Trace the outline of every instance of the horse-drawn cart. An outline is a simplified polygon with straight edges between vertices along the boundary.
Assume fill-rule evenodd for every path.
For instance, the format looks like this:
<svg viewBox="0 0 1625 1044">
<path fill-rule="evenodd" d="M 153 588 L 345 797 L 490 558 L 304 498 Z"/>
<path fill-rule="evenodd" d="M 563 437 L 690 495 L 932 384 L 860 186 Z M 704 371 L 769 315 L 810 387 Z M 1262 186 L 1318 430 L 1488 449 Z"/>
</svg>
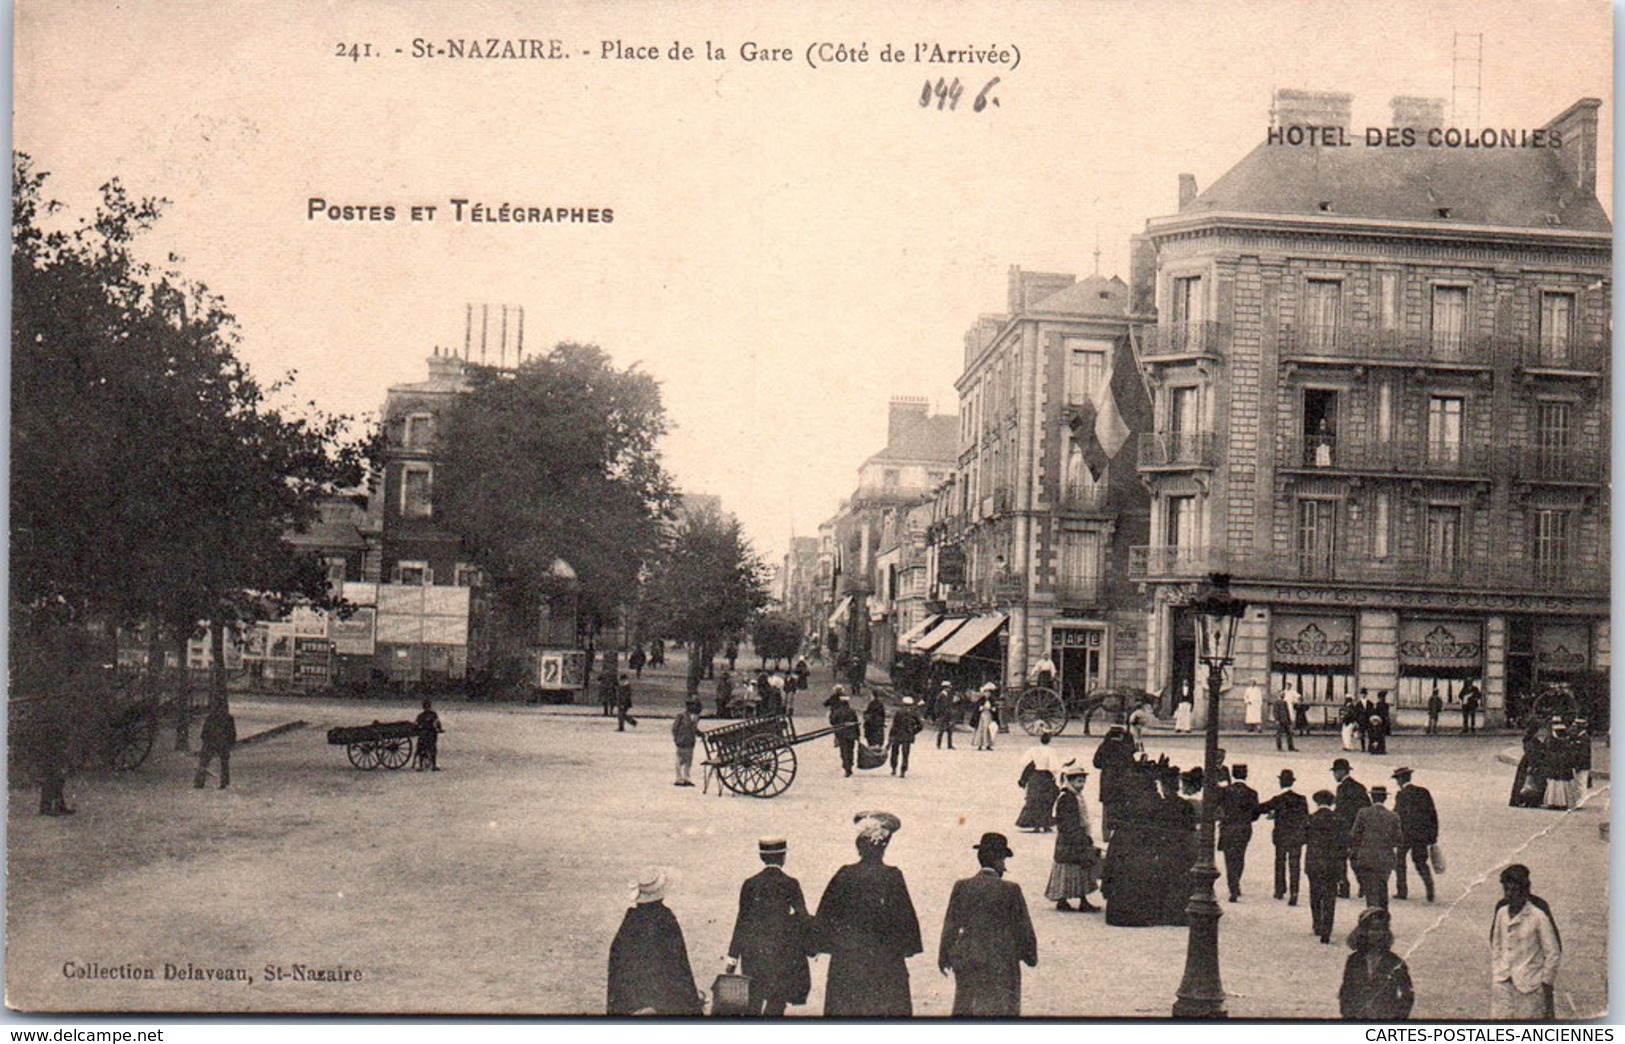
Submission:
<svg viewBox="0 0 1625 1044">
<path fill-rule="evenodd" d="M 738 794 L 761 798 L 771 798 L 786 791 L 795 779 L 797 767 L 795 746 L 835 734 L 840 729 L 829 727 L 798 735 L 792 716 L 772 715 L 746 719 L 698 733 L 705 750 L 706 790 L 713 774 L 721 786 Z M 859 742 L 857 750 L 859 767 L 867 769 L 883 764 L 884 758 Z M 847 727 L 858 742 L 859 724 L 854 722 Z"/>
<path fill-rule="evenodd" d="M 349 760 L 357 769 L 368 770 L 382 767 L 397 771 L 407 765 L 412 757 L 414 741 L 419 731 L 418 726 L 410 721 L 384 723 L 376 721 L 370 725 L 351 727 L 337 727 L 327 731 L 328 744 L 346 747 Z"/>
<path fill-rule="evenodd" d="M 1021 727 L 1031 736 L 1048 731 L 1052 735 L 1061 735 L 1071 719 L 1082 718 L 1085 735 L 1089 735 L 1092 717 L 1103 712 L 1118 722 L 1124 721 L 1131 710 L 1141 702 L 1156 700 L 1154 695 L 1137 689 L 1113 687 L 1096 689 L 1084 695 L 1070 693 L 1066 696 L 1052 688 L 1033 686 L 1021 692 L 1015 703 L 1016 718 Z"/>
</svg>

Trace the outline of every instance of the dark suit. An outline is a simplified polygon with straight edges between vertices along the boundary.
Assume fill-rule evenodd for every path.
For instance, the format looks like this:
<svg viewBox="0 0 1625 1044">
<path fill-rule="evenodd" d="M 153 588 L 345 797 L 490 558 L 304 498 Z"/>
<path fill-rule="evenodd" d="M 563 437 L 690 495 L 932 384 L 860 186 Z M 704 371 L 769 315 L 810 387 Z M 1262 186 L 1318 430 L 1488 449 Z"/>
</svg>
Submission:
<svg viewBox="0 0 1625 1044">
<path fill-rule="evenodd" d="M 1277 899 L 1290 895 L 1290 901 L 1295 904 L 1299 895 L 1302 853 L 1307 837 L 1308 808 L 1306 798 L 1290 790 L 1286 790 L 1258 806 L 1258 815 L 1270 815 L 1275 820 L 1271 838 L 1275 848 L 1275 895 Z"/>
<path fill-rule="evenodd" d="M 1400 820 L 1403 839 L 1403 846 L 1396 859 L 1395 874 L 1395 896 L 1402 899 L 1407 898 L 1407 874 L 1405 866 L 1405 853 L 1407 849 L 1426 891 L 1426 897 L 1430 902 L 1434 899 L 1435 889 L 1429 862 L 1429 846 L 1438 842 L 1438 817 L 1431 793 L 1425 788 L 1409 784 L 1401 787 L 1395 797 L 1394 810 Z"/>
<path fill-rule="evenodd" d="M 1398 816 L 1384 806 L 1374 804 L 1358 812 L 1350 838 L 1350 858 L 1365 895 L 1367 906 L 1386 909 L 1389 905 L 1388 884 L 1395 862 L 1395 854 L 1403 843 L 1403 835 Z"/>
<path fill-rule="evenodd" d="M 811 942 L 811 919 L 799 882 L 777 866 L 769 866 L 743 883 L 740 894 L 739 909 L 728 953 L 741 959 L 741 971 L 750 978 L 749 1012 L 754 1015 L 782 1015 L 787 1004 L 805 1004 L 811 986 L 807 954 Z"/>
<path fill-rule="evenodd" d="M 1337 783 L 1335 812 L 1343 828 L 1343 845 L 1346 851 L 1354 820 L 1360 809 L 1368 807 L 1371 803 L 1367 788 L 1349 775 Z M 1346 870 L 1339 872 L 1337 884 L 1337 895 L 1345 898 L 1349 896 L 1349 886 Z"/>
<path fill-rule="evenodd" d="M 1336 908 L 1337 884 L 1346 881 L 1347 848 L 1345 831 L 1341 820 L 1333 809 L 1322 807 L 1309 817 L 1307 828 L 1307 842 L 1305 869 L 1309 885 L 1309 899 L 1314 933 L 1324 939 L 1332 934 Z"/>
<path fill-rule="evenodd" d="M 1218 801 L 1219 826 L 1217 847 L 1224 854 L 1227 885 L 1231 899 L 1239 898 L 1247 851 L 1252 835 L 1252 824 L 1258 813 L 1258 795 L 1246 782 L 1237 780 L 1220 789 Z"/>
<path fill-rule="evenodd" d="M 839 703 L 830 711 L 829 724 L 839 730 L 834 733 L 835 744 L 839 750 L 843 770 L 846 776 L 851 776 L 853 767 L 855 746 L 859 736 L 858 715 L 845 701 Z"/>
<path fill-rule="evenodd" d="M 1022 962 L 1033 968 L 1037 962 L 1037 943 L 1024 897 L 1018 884 L 1002 880 L 996 872 L 985 868 L 976 876 L 958 881 L 953 886 L 942 931 L 938 960 L 939 968 L 952 968 L 955 976 L 954 1016 L 989 1017 L 1014 1017 L 1020 1015 Z"/>
</svg>

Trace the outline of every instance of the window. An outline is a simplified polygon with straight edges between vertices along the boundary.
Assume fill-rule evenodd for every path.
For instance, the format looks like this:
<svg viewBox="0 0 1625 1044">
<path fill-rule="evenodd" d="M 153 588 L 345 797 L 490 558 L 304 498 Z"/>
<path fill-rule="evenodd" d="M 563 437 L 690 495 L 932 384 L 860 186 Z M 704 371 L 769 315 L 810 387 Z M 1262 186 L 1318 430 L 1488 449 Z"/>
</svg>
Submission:
<svg viewBox="0 0 1625 1044">
<path fill-rule="evenodd" d="M 1390 553 L 1391 497 L 1387 491 L 1379 491 L 1373 494 L 1371 502 L 1371 557 L 1378 559 L 1387 559 Z"/>
<path fill-rule="evenodd" d="M 1331 575 L 1336 552 L 1336 527 L 1338 503 L 1334 500 L 1304 499 L 1298 502 L 1297 549 L 1300 575 L 1307 577 L 1327 577 Z"/>
<path fill-rule="evenodd" d="M 1336 389 L 1304 388 L 1303 393 L 1303 432 L 1304 464 L 1316 467 L 1332 467 L 1336 461 L 1336 452 L 1340 397 Z"/>
<path fill-rule="evenodd" d="M 455 567 L 454 576 L 454 584 L 459 587 L 481 587 L 482 577 L 479 567 L 466 563 L 458 562 Z"/>
<path fill-rule="evenodd" d="M 1201 407 L 1200 388 L 1193 386 L 1169 388 L 1167 426 L 1170 433 L 1195 433 L 1201 431 Z"/>
<path fill-rule="evenodd" d="M 431 468 L 426 465 L 406 465 L 402 473 L 401 515 L 408 518 L 429 518 L 432 512 L 431 491 Z"/>
<path fill-rule="evenodd" d="M 1554 581 L 1562 578 L 1567 565 L 1568 551 L 1569 511 L 1554 509 L 1539 509 L 1534 512 L 1534 532 L 1533 547 L 1536 576 L 1539 580 Z"/>
<path fill-rule="evenodd" d="M 1065 342 L 1068 360 L 1067 379 L 1067 401 L 1069 405 L 1080 405 L 1086 401 L 1097 401 L 1104 384 L 1107 362 L 1107 345 L 1076 338 L 1066 338 Z"/>
<path fill-rule="evenodd" d="M 1062 494 L 1065 506 L 1077 510 L 1087 510 L 1099 507 L 1107 485 L 1108 473 L 1103 473 L 1098 481 L 1088 467 L 1081 447 L 1072 439 L 1067 439 Z"/>
<path fill-rule="evenodd" d="M 1431 396 L 1429 402 L 1428 427 L 1428 458 L 1431 463 L 1455 464 L 1460 462 L 1461 458 L 1464 401 L 1461 397 L 1443 396 Z"/>
<path fill-rule="evenodd" d="M 1095 531 L 1075 530 L 1063 530 L 1061 537 L 1058 583 L 1062 590 L 1076 596 L 1094 596 L 1098 591 L 1101 569 L 1101 534 Z"/>
<path fill-rule="evenodd" d="M 1386 443 L 1392 441 L 1394 429 L 1394 388 L 1391 380 L 1383 379 L 1376 384 L 1374 398 L 1373 434 L 1377 443 Z"/>
<path fill-rule="evenodd" d="M 1539 468 L 1544 472 L 1555 475 L 1564 473 L 1570 444 L 1570 403 L 1558 401 L 1543 401 L 1538 404 L 1536 421 L 1535 440 Z"/>
<path fill-rule="evenodd" d="M 429 586 L 432 582 L 432 571 L 424 561 L 402 561 L 397 563 L 394 570 L 396 583 L 407 586 Z"/>
<path fill-rule="evenodd" d="M 1171 285 L 1172 298 L 1170 311 L 1175 324 L 1193 324 L 1205 321 L 1205 299 L 1203 292 L 1202 280 L 1200 276 L 1173 278 Z"/>
<path fill-rule="evenodd" d="M 1401 323 L 1400 281 L 1398 272 L 1387 271 L 1378 273 L 1378 324 L 1380 329 L 1386 331 L 1399 330 Z"/>
<path fill-rule="evenodd" d="M 1463 353 L 1467 329 L 1467 314 L 1468 292 L 1466 287 L 1434 287 L 1432 317 L 1432 349 L 1436 356 L 1448 359 L 1460 358 Z"/>
<path fill-rule="evenodd" d="M 1575 310 L 1575 294 L 1566 292 L 1542 292 L 1540 302 L 1540 344 L 1542 361 L 1549 363 L 1566 363 L 1569 357 L 1569 348 L 1573 333 Z"/>
<path fill-rule="evenodd" d="M 1304 346 L 1312 351 L 1330 351 L 1336 348 L 1337 328 L 1341 320 L 1341 283 L 1335 280 L 1319 279 L 1309 279 L 1305 282 L 1303 309 L 1303 324 Z"/>
<path fill-rule="evenodd" d="M 427 448 L 433 441 L 435 415 L 424 412 L 408 414 L 404 419 L 402 445 L 407 448 Z"/>
<path fill-rule="evenodd" d="M 1197 525 L 1197 501 L 1195 496 L 1189 495 L 1169 496 L 1166 503 L 1165 545 L 1171 548 L 1186 548 L 1195 546 L 1198 538 Z"/>
<path fill-rule="evenodd" d="M 1454 575 L 1461 558 L 1462 510 L 1459 506 L 1441 505 L 1428 506 L 1426 520 L 1426 545 L 1427 567 L 1430 574 Z"/>
</svg>

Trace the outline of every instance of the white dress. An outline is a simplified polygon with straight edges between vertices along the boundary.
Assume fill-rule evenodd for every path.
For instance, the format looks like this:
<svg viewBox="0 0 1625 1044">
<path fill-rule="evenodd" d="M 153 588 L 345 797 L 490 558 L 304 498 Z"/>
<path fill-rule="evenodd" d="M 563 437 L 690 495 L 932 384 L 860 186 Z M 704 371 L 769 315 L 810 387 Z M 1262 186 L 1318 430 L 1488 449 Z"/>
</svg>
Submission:
<svg viewBox="0 0 1625 1044">
<path fill-rule="evenodd" d="M 1177 706 L 1174 717 L 1174 728 L 1176 732 L 1187 733 L 1192 732 L 1192 718 L 1193 708 L 1190 701 L 1182 701 Z"/>
<path fill-rule="evenodd" d="M 1250 685 L 1244 693 L 1245 709 L 1245 723 L 1250 726 L 1258 726 L 1262 724 L 1263 702 L 1263 694 L 1257 685 Z"/>
</svg>

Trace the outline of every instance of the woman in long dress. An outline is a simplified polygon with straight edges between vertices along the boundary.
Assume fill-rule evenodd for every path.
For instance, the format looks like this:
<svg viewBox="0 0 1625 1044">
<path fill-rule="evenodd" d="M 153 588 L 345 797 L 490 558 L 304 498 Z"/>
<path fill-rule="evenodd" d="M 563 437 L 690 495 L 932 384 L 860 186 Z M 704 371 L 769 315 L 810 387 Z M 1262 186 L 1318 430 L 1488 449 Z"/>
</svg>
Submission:
<svg viewBox="0 0 1625 1044">
<path fill-rule="evenodd" d="M 1056 903 L 1057 910 L 1072 912 L 1098 912 L 1099 908 L 1087 899 L 1099 887 L 1099 852 L 1092 841 L 1093 834 L 1083 793 L 1088 774 L 1081 766 L 1070 763 L 1061 770 L 1061 790 L 1055 806 L 1056 829 L 1057 833 L 1052 870 L 1045 892 L 1046 898 Z M 1078 907 L 1069 906 L 1068 899 L 1079 899 Z"/>
<path fill-rule="evenodd" d="M 1192 733 L 1192 726 L 1193 706 L 1191 700 L 1182 697 L 1176 708 L 1174 716 L 1174 732 L 1179 733 Z"/>
<path fill-rule="evenodd" d="M 980 692 L 976 712 L 976 725 L 973 737 L 973 746 L 978 750 L 993 750 L 996 731 L 996 696 L 994 686 L 990 683 L 983 686 Z"/>
<path fill-rule="evenodd" d="M 1577 805 L 1580 797 L 1580 789 L 1575 777 L 1575 746 L 1568 734 L 1567 726 L 1561 722 L 1552 724 L 1552 738 L 1549 744 L 1546 762 L 1546 785 L 1544 801 L 1545 808 L 1570 809 Z"/>
<path fill-rule="evenodd" d="M 1055 802 L 1058 795 L 1055 774 L 1060 767 L 1059 759 L 1051 746 L 1052 735 L 1048 731 L 1040 732 L 1039 744 L 1031 749 L 1019 781 L 1026 793 L 1024 804 L 1016 822 L 1017 828 L 1048 833 L 1053 827 Z"/>
<path fill-rule="evenodd" d="M 1263 719 L 1263 691 L 1255 678 L 1244 691 L 1245 715 L 1245 724 L 1249 732 L 1257 732 L 1261 730 Z"/>
<path fill-rule="evenodd" d="M 815 916 L 815 929 L 821 951 L 830 954 L 824 1014 L 833 1017 L 910 1017 L 913 1012 L 906 958 L 922 952 L 919 923 L 901 870 L 882 862 L 892 834 L 901 827 L 898 818 L 883 812 L 864 812 L 856 816 L 858 863 L 841 866 L 825 889 Z"/>
<path fill-rule="evenodd" d="M 636 886 L 634 904 L 627 912 L 611 946 L 608 968 L 608 994 L 606 1012 L 610 1015 L 690 1016 L 703 1014 L 702 1004 L 696 988 L 681 929 L 672 911 L 663 904 L 668 879 L 663 871 L 653 868 L 643 872 Z"/>
</svg>

